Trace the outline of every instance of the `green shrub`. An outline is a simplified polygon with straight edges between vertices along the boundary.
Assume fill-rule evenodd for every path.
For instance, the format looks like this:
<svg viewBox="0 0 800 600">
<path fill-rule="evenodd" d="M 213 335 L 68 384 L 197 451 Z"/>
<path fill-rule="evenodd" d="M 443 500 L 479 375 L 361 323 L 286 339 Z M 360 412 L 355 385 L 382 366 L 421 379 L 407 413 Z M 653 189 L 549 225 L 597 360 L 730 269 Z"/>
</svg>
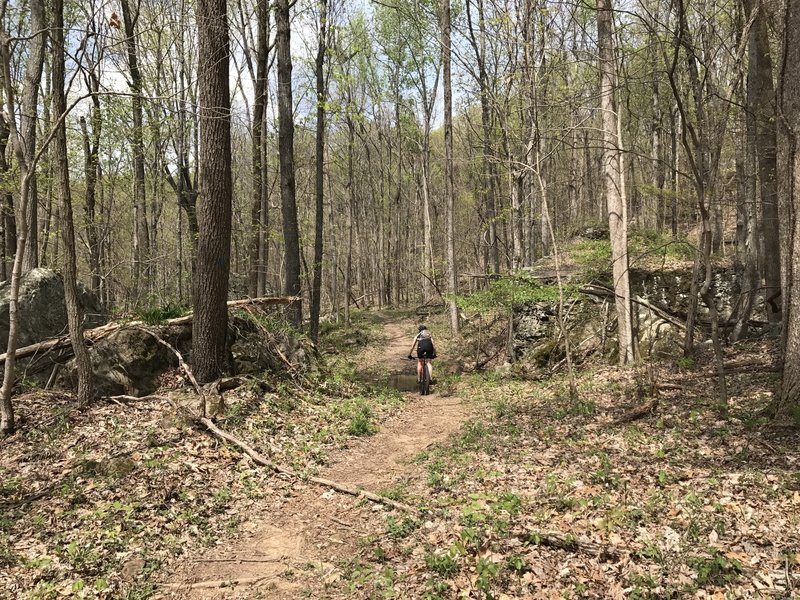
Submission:
<svg viewBox="0 0 800 600">
<path fill-rule="evenodd" d="M 712 548 L 709 556 L 693 556 L 688 558 L 687 564 L 695 570 L 697 578 L 697 584 L 702 587 L 708 584 L 716 586 L 723 586 L 738 579 L 743 570 L 742 564 L 739 560 L 730 558 L 720 553 L 717 549 Z"/>
<path fill-rule="evenodd" d="M 425 557 L 426 567 L 431 571 L 441 576 L 441 577 L 450 578 L 458 572 L 459 568 L 457 562 L 450 552 L 441 555 L 430 552 L 428 552 Z"/>
<path fill-rule="evenodd" d="M 152 325 L 158 325 L 169 319 L 180 317 L 187 311 L 187 307 L 169 303 L 165 305 L 149 307 L 141 310 L 139 314 L 140 319 L 146 323 Z"/>
</svg>

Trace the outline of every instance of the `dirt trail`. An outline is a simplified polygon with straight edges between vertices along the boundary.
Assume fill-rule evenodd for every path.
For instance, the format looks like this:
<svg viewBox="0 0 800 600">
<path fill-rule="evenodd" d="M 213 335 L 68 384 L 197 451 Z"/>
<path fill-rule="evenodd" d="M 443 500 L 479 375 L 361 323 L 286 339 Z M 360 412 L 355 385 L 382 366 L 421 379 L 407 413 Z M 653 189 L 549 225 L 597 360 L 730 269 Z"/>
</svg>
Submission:
<svg viewBox="0 0 800 600">
<path fill-rule="evenodd" d="M 353 557 L 359 548 L 359 539 L 371 533 L 381 533 L 388 513 L 385 507 L 360 502 L 357 498 L 305 483 L 286 480 L 283 497 L 275 493 L 261 505 L 255 506 L 249 522 L 243 525 L 238 538 L 210 550 L 185 565 L 162 589 L 161 598 L 196 598 L 200 599 L 237 598 L 288 599 L 298 597 L 301 588 L 318 587 L 339 578 L 337 563 Z M 424 398 L 409 392 L 404 409 L 382 424 L 380 432 L 373 436 L 354 440 L 348 448 L 337 453 L 319 475 L 346 485 L 380 493 L 399 482 L 424 479 L 424 470 L 408 461 L 415 455 L 458 430 L 467 417 L 467 411 L 458 398 L 432 394 Z M 413 364 L 405 359 L 413 326 L 409 324 L 386 323 L 382 359 L 392 373 L 413 373 Z"/>
</svg>

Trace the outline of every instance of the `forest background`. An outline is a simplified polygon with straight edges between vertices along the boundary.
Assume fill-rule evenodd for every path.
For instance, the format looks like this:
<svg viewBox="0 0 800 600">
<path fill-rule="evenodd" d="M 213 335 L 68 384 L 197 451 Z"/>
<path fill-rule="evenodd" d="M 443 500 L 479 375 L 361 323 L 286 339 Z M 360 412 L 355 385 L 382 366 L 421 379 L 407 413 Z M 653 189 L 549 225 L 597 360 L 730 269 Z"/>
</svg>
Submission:
<svg viewBox="0 0 800 600">
<path fill-rule="evenodd" d="M 342 4 L 334 2 L 196 2 L 31 2 L 2 4 L 0 42 L 5 112 L 0 137 L 3 201 L 1 274 L 11 282 L 13 335 L 15 285 L 33 267 L 63 265 L 71 334 L 80 365 L 81 318 L 75 299 L 76 280 L 84 279 L 109 310 L 125 314 L 147 305 L 193 305 L 195 313 L 193 363 L 199 379 L 209 381 L 224 370 L 225 299 L 278 293 L 298 297 L 289 316 L 299 328 L 307 315 L 312 340 L 317 336 L 321 313 L 349 321 L 350 306 L 393 306 L 447 299 L 452 333 L 460 326 L 455 298 L 471 281 L 530 266 L 585 224 L 609 222 L 621 363 L 635 360 L 630 303 L 627 236 L 629 227 L 674 240 L 688 238 L 697 253 L 684 352 L 691 354 L 698 302 L 704 302 L 719 359 L 722 339 L 712 285 L 712 256 L 732 256 L 742 290 L 733 315 L 725 315 L 734 341 L 747 336 L 752 309 L 762 310 L 772 334 L 782 329 L 784 356 L 792 365 L 799 350 L 792 301 L 796 188 L 795 161 L 797 12 L 793 2 L 645 2 L 613 8 L 610 3 L 487 2 Z M 14 429 L 9 414 L 14 362 L 4 370 L 3 430 Z M 797 405 L 797 375 L 785 370 L 784 407 Z M 15 336 L 10 334 L 6 358 L 13 361 Z"/>
</svg>

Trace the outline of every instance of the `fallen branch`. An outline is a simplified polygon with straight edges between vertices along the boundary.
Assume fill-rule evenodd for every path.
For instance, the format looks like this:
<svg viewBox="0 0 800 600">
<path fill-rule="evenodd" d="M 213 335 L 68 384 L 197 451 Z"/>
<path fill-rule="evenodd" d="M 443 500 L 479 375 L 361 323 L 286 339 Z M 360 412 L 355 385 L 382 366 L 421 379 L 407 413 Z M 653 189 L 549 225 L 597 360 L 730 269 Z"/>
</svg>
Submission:
<svg viewBox="0 0 800 600">
<path fill-rule="evenodd" d="M 161 587 L 171 589 L 185 590 L 200 589 L 226 588 L 235 587 L 241 585 L 253 585 L 270 578 L 269 575 L 255 577 L 231 579 L 223 580 L 203 581 L 195 583 L 163 583 L 158 585 Z"/>
<path fill-rule="evenodd" d="M 297 478 L 302 478 L 301 474 L 290 468 L 271 461 L 259 453 L 245 442 L 216 426 L 210 419 L 203 417 L 195 419 L 217 436 L 239 447 L 258 464 L 269 468 L 277 472 Z M 411 506 L 368 491 L 343 485 L 328 479 L 308 476 L 307 481 L 331 488 L 339 492 L 367 499 L 373 502 L 383 504 L 402 511 L 414 514 L 418 512 L 416 508 Z"/>
<path fill-rule="evenodd" d="M 25 358 L 46 350 L 59 349 L 67 350 L 71 354 L 71 343 L 68 336 L 63 336 L 16 349 L 15 358 Z M 126 322 L 113 322 L 91 329 L 84 330 L 84 339 L 87 344 L 93 343 L 116 331 L 131 327 L 143 327 L 149 324 L 145 322 L 139 320 Z M 257 305 L 279 305 L 290 304 L 299 298 L 293 297 L 260 297 L 229 301 L 227 305 L 229 309 L 242 306 Z M 159 325 L 168 326 L 185 325 L 193 322 L 193 313 L 184 316 L 166 320 Z M 2 353 L 0 357 L 0 361 L 5 361 L 6 353 Z"/>
<path fill-rule="evenodd" d="M 144 327 L 138 326 L 137 329 L 152 336 L 160 344 L 164 346 L 175 354 L 179 363 L 180 368 L 184 372 L 198 394 L 203 399 L 205 395 L 203 390 L 195 378 L 191 370 L 183 358 L 182 354 L 174 347 L 152 331 Z"/>
<path fill-rule="evenodd" d="M 675 315 L 670 313 L 665 310 L 638 296 L 634 296 L 631 301 L 647 308 L 663 319 L 669 322 L 678 328 L 685 331 L 686 327 L 685 322 Z M 578 290 L 582 293 L 603 298 L 615 297 L 614 290 L 605 286 L 596 283 L 591 285 L 583 286 Z"/>
<path fill-rule="evenodd" d="M 140 397 L 128 395 L 123 395 L 105 396 L 101 398 L 104 400 L 120 404 L 124 402 L 139 402 L 153 400 L 167 400 L 167 397 L 161 395 L 151 394 L 152 395 L 140 396 Z"/>
<path fill-rule="evenodd" d="M 271 461 L 259 453 L 245 442 L 216 426 L 211 420 L 204 416 L 199 416 L 184 408 L 194 421 L 203 425 L 219 437 L 239 447 L 258 464 L 265 466 L 275 471 L 298 479 L 303 478 L 301 474 L 290 468 Z M 352 488 L 327 479 L 310 476 L 307 480 L 320 485 L 328 487 L 337 491 L 389 506 L 395 509 L 415 514 L 419 511 L 414 507 L 362 489 Z M 202 405 L 205 411 L 205 394 L 178 350 L 151 331 L 141 328 L 148 333 L 174 353 L 178 359 L 179 363 L 202 400 Z"/>
<path fill-rule="evenodd" d="M 681 391 L 685 390 L 687 386 L 679 384 L 665 383 L 657 383 L 656 386 L 656 390 L 661 391 Z"/>
<path fill-rule="evenodd" d="M 202 558 L 193 560 L 192 562 L 199 563 L 227 563 L 231 562 L 242 563 L 272 563 L 283 562 L 284 557 L 280 558 L 272 559 L 247 559 L 241 558 L 219 559 Z"/>
<path fill-rule="evenodd" d="M 643 404 L 634 408 L 612 422 L 615 425 L 619 425 L 631 422 L 639 419 L 651 413 L 658 405 L 658 398 L 654 396 L 654 398 Z"/>
<path fill-rule="evenodd" d="M 565 534 L 558 532 L 544 532 L 529 530 L 528 537 L 530 541 L 543 546 L 558 548 L 572 552 L 581 552 L 607 559 L 613 559 L 619 557 L 619 551 L 613 546 L 605 545 L 601 545 L 592 541 L 578 538 L 572 534 Z"/>
</svg>

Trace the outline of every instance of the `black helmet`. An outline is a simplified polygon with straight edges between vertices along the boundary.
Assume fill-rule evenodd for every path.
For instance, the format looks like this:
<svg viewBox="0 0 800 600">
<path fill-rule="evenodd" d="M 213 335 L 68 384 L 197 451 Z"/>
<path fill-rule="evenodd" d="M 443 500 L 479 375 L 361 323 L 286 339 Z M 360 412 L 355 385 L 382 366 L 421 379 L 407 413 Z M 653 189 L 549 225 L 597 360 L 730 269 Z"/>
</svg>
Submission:
<svg viewBox="0 0 800 600">
<path fill-rule="evenodd" d="M 427 329 L 426 325 L 422 324 L 421 323 L 418 327 L 418 329 L 420 332 Z"/>
</svg>

